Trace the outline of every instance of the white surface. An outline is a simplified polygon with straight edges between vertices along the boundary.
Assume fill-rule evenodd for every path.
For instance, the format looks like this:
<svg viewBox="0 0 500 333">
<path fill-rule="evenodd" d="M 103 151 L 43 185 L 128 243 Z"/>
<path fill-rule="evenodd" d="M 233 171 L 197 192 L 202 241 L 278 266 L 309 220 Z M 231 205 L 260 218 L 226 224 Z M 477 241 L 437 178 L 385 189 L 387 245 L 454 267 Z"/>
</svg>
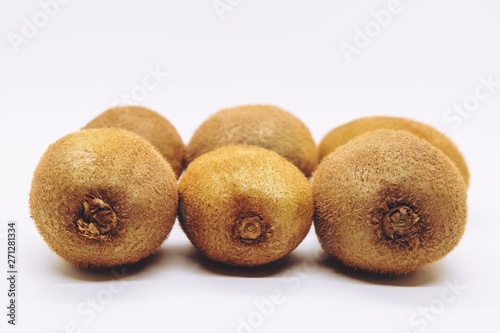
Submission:
<svg viewBox="0 0 500 333">
<path fill-rule="evenodd" d="M 387 8 L 390 1 L 305 1 L 223 0 L 236 5 L 221 21 L 210 0 L 182 1 L 72 1 L 61 6 L 52 19 L 15 52 L 7 36 L 22 33 L 23 17 L 30 19 L 42 9 L 37 1 L 0 1 L 0 18 L 1 182 L 0 210 L 3 236 L 7 220 L 17 220 L 19 240 L 18 326 L 14 328 L 6 324 L 7 280 L 0 282 L 1 326 L 11 332 L 105 332 L 116 331 L 237 332 L 241 321 L 253 320 L 255 325 L 240 332 L 316 331 L 321 332 L 469 332 L 480 327 L 497 328 L 500 309 L 500 219 L 497 213 L 500 90 L 498 86 L 456 130 L 444 117 L 445 110 L 475 94 L 481 76 L 500 80 L 500 3 L 495 0 L 400 1 L 399 11 L 382 31 L 348 63 L 340 50 L 341 42 L 352 43 L 358 27 L 363 28 L 373 20 L 370 12 Z M 45 148 L 58 138 L 81 127 L 121 97 L 141 85 L 150 68 L 170 73 L 138 103 L 159 111 L 175 125 L 186 143 L 198 125 L 210 114 L 223 107 L 247 103 L 275 103 L 300 117 L 310 128 L 317 142 L 332 128 L 360 116 L 380 114 L 408 117 L 431 124 L 451 137 L 466 155 L 472 175 L 469 197 L 469 223 L 464 238 L 455 251 L 437 263 L 401 279 L 371 278 L 350 273 L 313 258 L 319 249 L 313 230 L 297 250 L 279 265 L 251 271 L 230 269 L 210 264 L 197 255 L 177 224 L 158 255 L 127 271 L 118 283 L 111 273 L 93 273 L 76 270 L 50 251 L 40 238 L 28 213 L 28 196 L 32 173 Z M 6 258 L 5 238 L 1 238 L 1 258 Z M 430 306 L 429 318 L 421 314 Z M 89 304 L 94 298 L 98 303 L 94 309 Z M 463 287 L 452 289 L 448 286 L 455 283 Z M 261 311 L 257 303 L 268 307 Z"/>
</svg>

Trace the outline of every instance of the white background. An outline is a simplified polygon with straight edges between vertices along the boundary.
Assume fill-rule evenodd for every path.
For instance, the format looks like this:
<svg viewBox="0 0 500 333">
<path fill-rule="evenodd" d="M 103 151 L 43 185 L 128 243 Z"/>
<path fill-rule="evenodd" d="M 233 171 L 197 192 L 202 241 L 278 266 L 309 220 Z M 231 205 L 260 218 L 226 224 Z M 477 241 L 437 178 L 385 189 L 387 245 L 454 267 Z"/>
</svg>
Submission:
<svg viewBox="0 0 500 333">
<path fill-rule="evenodd" d="M 1 195 L 0 202 L 2 272 L 6 272 L 6 222 L 16 220 L 19 228 L 18 327 L 7 326 L 7 278 L 0 283 L 1 326 L 11 332 L 108 332 L 115 331 L 238 332 L 267 332 L 289 331 L 332 332 L 468 332 L 482 329 L 497 330 L 500 307 L 500 217 L 498 213 L 498 159 L 500 90 L 498 86 L 455 126 L 445 113 L 456 103 L 474 103 L 476 88 L 481 85 L 480 76 L 500 82 L 500 3 L 496 0 L 401 0 L 398 11 L 380 31 L 372 30 L 369 43 L 348 61 L 340 49 L 342 43 L 354 44 L 357 29 L 378 29 L 371 12 L 387 9 L 389 0 L 318 0 L 306 1 L 222 0 L 234 6 L 220 18 L 211 0 L 171 1 L 72 1 L 60 6 L 45 23 L 42 6 L 36 1 L 1 1 L 0 6 Z M 425 122 L 447 134 L 462 149 L 471 169 L 468 227 L 460 245 L 445 259 L 400 279 L 387 279 L 354 274 L 314 257 L 320 251 L 313 228 L 304 242 L 282 262 L 265 268 L 248 270 L 229 269 L 208 262 L 195 252 L 177 224 L 158 254 L 133 268 L 127 268 L 118 282 L 110 271 L 98 273 L 77 270 L 52 253 L 42 240 L 29 216 L 28 195 L 33 171 L 46 146 L 64 135 L 77 130 L 126 94 L 139 90 L 150 68 L 170 73 L 158 85 L 134 101 L 160 112 L 175 125 L 186 143 L 204 119 L 221 108 L 246 103 L 275 103 L 303 119 L 318 142 L 331 128 L 365 115 L 397 115 Z M 22 38 L 27 20 L 42 26 L 15 48 L 14 37 Z"/>
</svg>

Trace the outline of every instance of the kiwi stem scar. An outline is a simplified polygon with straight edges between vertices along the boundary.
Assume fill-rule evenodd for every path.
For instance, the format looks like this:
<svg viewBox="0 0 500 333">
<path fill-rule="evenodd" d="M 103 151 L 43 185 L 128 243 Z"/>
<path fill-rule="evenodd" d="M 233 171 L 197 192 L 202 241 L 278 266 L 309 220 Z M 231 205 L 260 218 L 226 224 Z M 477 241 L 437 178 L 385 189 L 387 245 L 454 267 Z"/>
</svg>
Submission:
<svg viewBox="0 0 500 333">
<path fill-rule="evenodd" d="M 400 205 L 388 211 L 385 215 L 382 222 L 382 231 L 388 238 L 393 239 L 405 238 L 413 234 L 415 230 L 414 226 L 420 219 L 417 213 L 411 208 L 405 205 Z"/>
<path fill-rule="evenodd" d="M 246 214 L 236 219 L 236 223 L 233 229 L 233 232 L 236 238 L 246 244 L 252 244 L 259 241 L 261 239 L 266 235 L 265 228 L 261 217 L 255 214 Z"/>
<path fill-rule="evenodd" d="M 86 195 L 82 205 L 83 206 L 76 219 L 76 224 L 81 236 L 92 239 L 107 239 L 117 228 L 119 221 L 115 211 L 113 210 L 111 206 L 100 198 L 92 195 Z"/>
<path fill-rule="evenodd" d="M 399 227 L 405 227 L 407 225 L 406 220 L 407 219 L 400 218 L 402 219 L 398 219 L 395 223 L 396 226 Z"/>
</svg>

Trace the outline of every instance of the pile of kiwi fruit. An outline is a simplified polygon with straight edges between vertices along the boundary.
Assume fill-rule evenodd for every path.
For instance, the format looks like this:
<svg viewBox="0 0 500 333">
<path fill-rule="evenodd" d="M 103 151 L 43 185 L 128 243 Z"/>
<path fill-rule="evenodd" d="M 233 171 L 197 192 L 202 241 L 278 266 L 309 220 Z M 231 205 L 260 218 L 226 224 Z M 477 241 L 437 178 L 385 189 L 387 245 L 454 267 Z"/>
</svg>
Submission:
<svg viewBox="0 0 500 333">
<path fill-rule="evenodd" d="M 230 266 L 245 267 L 261 266 L 278 261 L 293 251 L 307 235 L 312 226 L 324 251 L 336 261 L 351 269 L 376 274 L 403 275 L 441 259 L 456 247 L 463 235 L 467 219 L 467 192 L 470 176 L 464 157 L 452 141 L 433 127 L 410 119 L 382 116 L 361 118 L 332 129 L 317 146 L 306 124 L 291 113 L 273 105 L 252 104 L 223 109 L 213 114 L 197 128 L 189 143 L 185 145 L 175 127 L 159 113 L 141 106 L 113 107 L 100 114 L 81 129 L 65 136 L 50 145 L 42 156 L 34 172 L 29 201 L 31 215 L 42 238 L 53 251 L 68 262 L 82 268 L 108 268 L 139 262 L 157 251 L 170 233 L 177 217 L 182 229 L 193 246 L 208 259 Z"/>
</svg>

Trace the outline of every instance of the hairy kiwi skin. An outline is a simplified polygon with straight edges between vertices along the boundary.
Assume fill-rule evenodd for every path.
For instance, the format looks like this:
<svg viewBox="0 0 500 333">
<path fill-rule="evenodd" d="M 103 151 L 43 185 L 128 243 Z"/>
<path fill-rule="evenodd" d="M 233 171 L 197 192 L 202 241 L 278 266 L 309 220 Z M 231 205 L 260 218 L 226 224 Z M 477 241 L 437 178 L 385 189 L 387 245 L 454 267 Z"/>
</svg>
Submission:
<svg viewBox="0 0 500 333">
<path fill-rule="evenodd" d="M 315 230 L 323 249 L 349 267 L 376 273 L 399 275 L 407 273 L 440 259 L 450 252 L 459 242 L 464 232 L 467 218 L 467 189 L 464 181 L 455 165 L 439 150 L 427 142 L 405 131 L 377 130 L 356 137 L 325 158 L 318 167 L 314 175 L 313 187 L 315 203 Z"/>
<path fill-rule="evenodd" d="M 243 105 L 221 110 L 210 117 L 196 130 L 186 150 L 186 166 L 199 156 L 205 153 L 227 145 L 253 145 L 269 149 L 286 158 L 300 169 L 306 176 L 310 176 L 318 161 L 318 150 L 310 132 L 303 122 L 290 113 L 272 105 Z"/>
<path fill-rule="evenodd" d="M 161 153 L 170 164 L 178 179 L 182 172 L 185 147 L 181 137 L 173 125 L 165 118 L 156 112 L 144 107 L 138 106 L 121 106 L 111 108 L 100 114 L 85 126 L 86 129 L 93 128 L 109 128 L 111 127 L 120 128 L 131 131 L 141 136 L 152 143 Z"/>
<path fill-rule="evenodd" d="M 179 183 L 179 221 L 184 231 L 194 246 L 206 256 L 216 261 L 235 266 L 257 266 L 278 260 L 296 248 L 307 234 L 311 226 L 314 209 L 312 190 L 306 177 L 293 165 L 284 158 L 269 150 L 254 146 L 237 145 L 224 147 L 202 155 L 189 165 Z"/>
<path fill-rule="evenodd" d="M 431 126 L 412 120 L 399 117 L 377 116 L 362 118 L 355 120 L 333 129 L 322 139 L 319 145 L 320 161 L 340 146 L 357 136 L 373 130 L 382 129 L 404 130 L 408 131 L 417 136 L 426 140 L 434 146 L 439 149 L 455 163 L 462 175 L 465 181 L 467 186 L 469 186 L 470 176 L 466 161 L 457 146 L 445 135 Z"/>
<path fill-rule="evenodd" d="M 155 252 L 170 233 L 176 217 L 178 197 L 175 174 L 170 166 L 153 145 L 141 137 L 126 130 L 112 128 L 82 130 L 68 135 L 51 144 L 42 157 L 34 173 L 29 200 L 31 215 L 41 236 L 53 251 L 71 263 L 80 267 L 103 268 L 118 266 L 136 262 Z"/>
</svg>

